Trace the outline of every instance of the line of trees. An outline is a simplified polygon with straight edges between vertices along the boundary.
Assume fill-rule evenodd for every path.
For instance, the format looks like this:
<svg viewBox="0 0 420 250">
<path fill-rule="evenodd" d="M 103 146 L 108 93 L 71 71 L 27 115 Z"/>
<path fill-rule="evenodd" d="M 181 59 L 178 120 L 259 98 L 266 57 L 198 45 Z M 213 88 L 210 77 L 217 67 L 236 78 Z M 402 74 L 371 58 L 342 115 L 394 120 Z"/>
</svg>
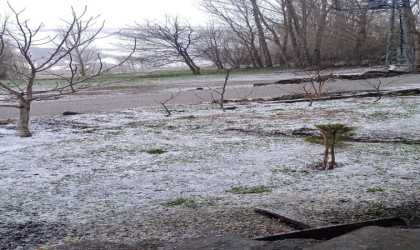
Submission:
<svg viewBox="0 0 420 250">
<path fill-rule="evenodd" d="M 175 17 L 167 17 L 165 22 L 160 23 L 148 21 L 144 24 L 137 24 L 126 29 L 124 33 L 126 37 L 136 37 L 139 41 L 143 41 L 142 54 L 138 57 L 140 61 L 157 63 L 161 65 L 176 62 L 186 63 L 194 74 L 199 74 L 198 60 L 204 59 L 211 62 L 219 68 L 227 67 L 231 68 L 248 67 L 254 68 L 289 67 L 351 66 L 383 63 L 386 57 L 389 22 L 389 10 L 369 10 L 362 7 L 366 6 L 366 0 L 339 0 L 340 4 L 354 7 L 341 12 L 335 8 L 337 1 L 325 0 L 197 0 L 203 9 L 213 16 L 206 27 L 193 27 Z M 419 8 L 419 1 L 400 0 L 403 5 L 405 1 L 408 8 L 403 9 L 409 20 L 409 34 L 412 39 L 412 45 L 415 50 L 417 66 L 420 65 L 420 34 L 418 26 Z M 401 44 L 396 40 L 393 44 Z M 399 41 L 399 36 L 394 37 Z"/>
</svg>

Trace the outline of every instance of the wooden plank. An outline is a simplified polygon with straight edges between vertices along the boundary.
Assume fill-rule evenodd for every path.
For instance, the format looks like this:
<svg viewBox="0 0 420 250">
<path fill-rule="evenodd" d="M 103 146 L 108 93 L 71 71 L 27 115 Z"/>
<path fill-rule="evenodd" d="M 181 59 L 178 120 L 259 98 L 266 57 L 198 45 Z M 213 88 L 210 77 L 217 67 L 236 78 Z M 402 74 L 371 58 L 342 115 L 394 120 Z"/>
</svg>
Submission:
<svg viewBox="0 0 420 250">
<path fill-rule="evenodd" d="M 289 217 L 278 213 L 263 209 L 257 208 L 253 210 L 257 213 L 268 216 L 272 218 L 280 219 L 286 223 L 287 224 L 291 225 L 297 229 L 308 229 L 313 227 L 309 225 L 299 221 L 292 219 Z"/>
<path fill-rule="evenodd" d="M 377 219 L 351 223 L 335 225 L 303 230 L 295 231 L 279 234 L 268 236 L 255 238 L 255 240 L 266 241 L 273 241 L 294 238 L 317 239 L 321 240 L 324 239 L 330 239 L 364 227 L 369 226 L 376 226 L 389 227 L 394 226 L 405 225 L 405 221 L 399 218 L 395 217 L 391 217 L 389 218 Z"/>
</svg>

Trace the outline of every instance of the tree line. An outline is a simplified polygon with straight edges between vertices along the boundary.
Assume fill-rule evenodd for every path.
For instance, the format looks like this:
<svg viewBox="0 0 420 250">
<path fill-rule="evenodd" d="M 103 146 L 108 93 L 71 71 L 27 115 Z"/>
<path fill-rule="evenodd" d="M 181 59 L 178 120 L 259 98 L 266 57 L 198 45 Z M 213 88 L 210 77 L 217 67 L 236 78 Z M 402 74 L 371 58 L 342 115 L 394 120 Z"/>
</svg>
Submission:
<svg viewBox="0 0 420 250">
<path fill-rule="evenodd" d="M 220 69 L 245 67 L 256 68 L 267 68 L 349 66 L 359 66 L 384 63 L 387 53 L 388 33 L 390 21 L 390 9 L 369 10 L 365 6 L 370 1 L 362 0 L 237 0 L 197 0 L 202 8 L 212 16 L 206 27 L 192 27 L 187 21 L 167 16 L 165 22 L 154 22 L 148 21 L 144 24 L 137 24 L 124 29 L 123 36 L 128 37 L 136 37 L 141 44 L 142 52 L 136 56 L 144 64 L 160 64 L 182 62 L 186 64 L 195 75 L 201 71 L 196 62 L 201 59 L 209 60 Z M 416 54 L 417 70 L 420 64 L 420 32 L 418 28 L 419 1 L 400 0 L 401 5 L 396 8 L 408 18 L 409 28 L 408 32 Z M 394 36 L 395 51 L 402 50 L 401 30 L 397 29 L 398 36 Z M 338 5 L 349 7 L 345 9 L 338 9 Z"/>
</svg>

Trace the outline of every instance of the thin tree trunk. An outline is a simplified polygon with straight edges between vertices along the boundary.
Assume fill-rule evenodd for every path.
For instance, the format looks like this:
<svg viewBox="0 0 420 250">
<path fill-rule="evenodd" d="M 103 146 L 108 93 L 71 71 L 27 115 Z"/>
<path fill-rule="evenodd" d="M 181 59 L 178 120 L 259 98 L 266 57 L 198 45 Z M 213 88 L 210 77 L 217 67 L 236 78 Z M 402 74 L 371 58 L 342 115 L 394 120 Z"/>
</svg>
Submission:
<svg viewBox="0 0 420 250">
<path fill-rule="evenodd" d="M 359 29 L 356 39 L 355 56 L 356 56 L 355 60 L 355 64 L 357 65 L 361 65 L 362 63 L 364 53 L 364 49 L 367 35 L 366 33 L 367 17 L 367 11 L 363 11 L 360 15 L 358 23 Z"/>
<path fill-rule="evenodd" d="M 197 66 L 187 52 L 181 49 L 180 48 L 179 53 L 183 58 L 185 62 L 188 66 L 194 75 L 200 75 L 200 67 Z"/>
<path fill-rule="evenodd" d="M 265 66 L 269 68 L 273 66 L 273 65 L 270 52 L 266 41 L 265 33 L 262 26 L 261 21 L 259 8 L 257 4 L 256 0 L 251 0 L 252 4 L 254 20 L 256 25 L 259 39 L 259 42 L 264 56 Z"/>
<path fill-rule="evenodd" d="M 306 0 L 301 0 L 302 4 L 301 8 L 302 14 L 302 20 L 300 25 L 298 21 L 295 23 L 299 38 L 301 41 L 301 45 L 303 52 L 305 65 L 310 65 L 312 64 L 311 59 L 310 53 L 309 53 L 307 37 L 308 15 L 308 9 L 306 4 Z M 293 20 L 297 20 L 299 19 L 295 19 Z"/>
<path fill-rule="evenodd" d="M 318 27 L 316 35 L 314 50 L 314 63 L 317 68 L 321 65 L 321 49 L 322 41 L 324 33 L 326 26 L 326 21 L 329 10 L 328 7 L 328 1 L 326 0 L 322 0 L 321 4 L 321 8 L 319 16 L 317 25 Z"/>
<path fill-rule="evenodd" d="M 220 92 L 220 97 L 219 104 L 222 111 L 224 112 L 227 110 L 224 107 L 224 99 L 226 91 L 227 84 L 230 76 L 231 70 L 229 69 L 225 69 L 225 78 L 221 93 Z"/>
<path fill-rule="evenodd" d="M 322 170 L 325 170 L 326 169 L 328 165 L 329 151 L 329 145 L 326 143 L 324 146 L 324 156 L 323 161 Z"/>
<path fill-rule="evenodd" d="M 329 151 L 330 145 L 329 146 L 328 136 L 326 132 L 321 131 L 321 134 L 324 140 L 324 154 L 323 161 L 322 170 L 325 170 L 327 168 L 328 164 Z"/>
<path fill-rule="evenodd" d="M 268 24 L 264 16 L 261 12 L 259 8 L 258 9 L 258 13 L 260 17 L 262 22 L 268 31 L 272 34 L 274 43 L 278 46 L 279 50 L 279 54 L 280 56 L 279 61 L 279 65 L 283 65 L 287 64 L 286 51 L 285 47 L 286 47 L 287 40 L 286 38 L 285 43 L 282 44 L 280 40 L 280 38 L 275 29 Z M 287 33 L 283 36 L 287 37 Z"/>
<path fill-rule="evenodd" d="M 18 126 L 19 134 L 20 137 L 30 137 L 33 135 L 32 134 L 29 129 L 30 111 L 30 109 L 31 101 L 25 100 L 21 100 L 20 102 Z"/>
<path fill-rule="evenodd" d="M 288 33 L 290 34 L 292 46 L 297 60 L 298 65 L 300 66 L 303 64 L 302 61 L 301 51 L 300 44 L 297 39 L 295 33 L 298 33 L 297 35 L 299 36 L 299 31 L 295 31 L 294 26 L 299 30 L 297 17 L 292 3 L 291 0 L 286 0 L 285 2 L 287 9 L 287 25 Z"/>
<path fill-rule="evenodd" d="M 328 169 L 334 169 L 335 165 L 336 165 L 335 152 L 335 143 L 331 143 L 331 161 L 329 165 Z"/>
<path fill-rule="evenodd" d="M 411 6 L 410 8 L 410 2 L 407 0 L 403 0 L 405 1 L 406 9 L 406 15 L 408 23 L 409 28 L 409 32 L 411 36 L 412 41 L 412 45 L 414 50 L 413 70 L 416 71 L 420 71 L 420 32 L 416 27 L 416 18 L 413 13 Z"/>
</svg>

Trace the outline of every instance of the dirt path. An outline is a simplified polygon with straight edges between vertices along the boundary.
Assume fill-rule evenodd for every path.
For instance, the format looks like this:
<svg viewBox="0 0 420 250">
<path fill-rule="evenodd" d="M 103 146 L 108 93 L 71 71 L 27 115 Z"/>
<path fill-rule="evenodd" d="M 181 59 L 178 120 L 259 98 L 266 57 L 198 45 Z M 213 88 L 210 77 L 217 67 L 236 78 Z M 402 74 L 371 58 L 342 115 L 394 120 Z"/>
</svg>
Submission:
<svg viewBox="0 0 420 250">
<path fill-rule="evenodd" d="M 130 108 L 142 107 L 159 106 L 159 102 L 165 101 L 174 93 L 181 92 L 178 96 L 167 103 L 168 105 L 181 104 L 196 104 L 200 102 L 212 100 L 210 88 L 216 88 L 219 80 L 214 78 L 196 79 L 180 79 L 166 82 L 159 87 L 152 90 L 146 90 L 131 88 L 127 89 L 121 88 L 111 92 L 108 90 L 100 90 L 93 94 L 92 91 L 86 93 L 79 93 L 73 96 L 66 96 L 59 99 L 38 101 L 33 102 L 31 113 L 33 116 L 56 115 L 61 114 L 66 111 L 80 112 L 83 113 L 90 112 L 118 110 Z M 263 82 L 269 83 L 278 80 L 281 75 L 264 76 L 263 80 L 256 80 L 259 76 L 250 75 L 233 78 L 229 83 L 225 99 L 231 99 L 256 98 L 273 97 L 302 91 L 302 85 L 294 84 L 289 84 L 278 87 L 271 85 L 255 87 L 252 84 Z M 338 80 L 327 84 L 330 91 L 364 90 L 371 89 L 364 80 L 358 81 Z M 391 83 L 386 88 L 388 89 L 392 87 L 407 88 L 411 85 L 420 83 L 420 75 L 405 75 L 403 76 L 380 79 L 384 85 Z M 17 118 L 19 109 L 13 108 L 0 107 L 0 119 L 9 118 Z M 204 90 L 196 90 L 201 87 Z"/>
</svg>

